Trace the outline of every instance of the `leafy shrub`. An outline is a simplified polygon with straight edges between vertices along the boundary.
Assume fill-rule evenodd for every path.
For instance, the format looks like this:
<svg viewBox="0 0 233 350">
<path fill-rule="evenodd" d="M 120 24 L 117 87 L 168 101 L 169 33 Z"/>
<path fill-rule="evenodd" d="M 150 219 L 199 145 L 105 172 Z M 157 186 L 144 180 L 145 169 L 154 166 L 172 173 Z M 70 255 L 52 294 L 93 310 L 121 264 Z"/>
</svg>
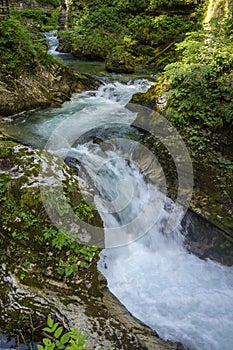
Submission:
<svg viewBox="0 0 233 350">
<path fill-rule="evenodd" d="M 64 328 L 57 322 L 55 323 L 51 317 L 48 317 L 47 322 L 47 327 L 44 328 L 43 331 L 49 334 L 53 337 L 54 340 L 50 340 L 49 338 L 44 338 L 43 341 L 43 345 L 37 345 L 37 349 L 40 350 L 51 350 L 55 349 L 62 350 L 62 349 L 69 350 L 83 350 L 87 349 L 85 346 L 86 340 L 86 336 L 84 336 L 81 332 L 76 330 L 77 329 L 72 328 L 67 332 L 65 332 Z"/>
<path fill-rule="evenodd" d="M 71 35 L 72 45 L 72 52 L 82 57 L 89 58 L 96 58 L 105 59 L 108 54 L 117 46 L 122 47 L 126 44 L 124 51 L 132 54 L 136 57 L 136 61 L 141 63 L 147 61 L 149 57 L 153 56 L 153 50 L 159 45 L 175 40 L 186 32 L 194 29 L 197 21 L 196 18 L 189 17 L 186 21 L 183 17 L 176 15 L 159 15 L 152 12 L 150 7 L 152 4 L 145 0 L 124 0 L 105 1 L 104 3 L 99 0 L 84 1 L 75 4 L 70 23 L 74 33 Z M 177 3 L 185 3 L 189 1 L 170 1 L 175 7 Z M 126 47 L 129 42 L 134 43 L 130 48 Z M 156 3 L 166 3 L 166 1 L 159 1 Z M 188 9 L 187 14 L 192 10 Z M 125 37 L 127 37 L 127 42 L 125 42 Z M 65 43 L 61 45 L 66 46 Z"/>
<path fill-rule="evenodd" d="M 196 4 L 196 1 L 194 0 L 150 0 L 150 5 L 149 5 L 151 10 L 154 10 L 159 8 L 160 7 L 175 7 L 181 5 L 185 6 L 186 5 L 192 4 Z"/>
<path fill-rule="evenodd" d="M 177 45 L 178 50 L 183 52 L 183 56 L 181 61 L 168 65 L 165 70 L 165 79 L 169 79 L 172 88 L 167 92 L 168 100 L 168 113 L 171 119 L 176 123 L 188 123 L 193 124 L 197 123 L 202 126 L 214 129 L 230 125 L 233 119 L 233 96 L 231 86 L 231 72 L 233 65 L 233 45 L 228 39 L 221 35 L 216 33 L 210 37 L 204 32 L 197 32 L 199 33 L 190 34 L 185 41 Z"/>
<path fill-rule="evenodd" d="M 43 331 L 49 335 L 49 337 L 43 339 L 43 345 L 37 344 L 37 350 L 55 350 L 53 349 L 62 350 L 88 350 L 86 343 L 86 336 L 79 331 L 71 327 L 67 333 L 63 326 L 61 326 L 58 322 L 54 322 L 52 318 L 48 316 L 47 323 L 47 327 L 43 328 Z M 111 350 L 109 347 L 107 350 Z"/>
<path fill-rule="evenodd" d="M 72 45 L 72 52 L 76 55 L 82 57 L 93 59 L 104 59 L 108 53 L 116 43 L 116 39 L 111 35 L 107 33 L 101 28 L 99 29 L 94 29 L 90 31 L 85 30 L 84 32 L 77 29 L 75 29 L 72 35 L 73 40 Z"/>
<path fill-rule="evenodd" d="M 39 62 L 49 67 L 54 61 L 51 55 L 48 55 L 46 51 L 45 40 L 41 33 L 30 32 L 29 28 L 23 24 L 17 19 L 11 17 L 1 22 L 0 30 L 0 56 L 1 72 L 3 73 L 10 74 L 8 73 L 20 74 L 21 69 L 28 68 L 33 69 Z"/>
<path fill-rule="evenodd" d="M 58 7 L 53 10 L 49 10 L 49 11 L 45 8 L 25 8 L 19 11 L 17 10 L 13 10 L 11 11 L 11 15 L 16 19 L 17 19 L 23 24 L 30 27 L 30 31 L 34 31 L 39 29 L 43 31 L 47 31 L 51 30 L 58 29 L 58 20 L 60 12 L 60 8 L 58 4 Z"/>
<path fill-rule="evenodd" d="M 148 5 L 148 2 L 145 0 L 116 0 L 114 1 L 113 2 L 113 6 L 116 8 L 117 12 L 120 16 L 122 13 L 125 17 L 126 14 L 131 14 L 136 15 L 141 12 L 143 12 L 147 9 Z"/>
</svg>

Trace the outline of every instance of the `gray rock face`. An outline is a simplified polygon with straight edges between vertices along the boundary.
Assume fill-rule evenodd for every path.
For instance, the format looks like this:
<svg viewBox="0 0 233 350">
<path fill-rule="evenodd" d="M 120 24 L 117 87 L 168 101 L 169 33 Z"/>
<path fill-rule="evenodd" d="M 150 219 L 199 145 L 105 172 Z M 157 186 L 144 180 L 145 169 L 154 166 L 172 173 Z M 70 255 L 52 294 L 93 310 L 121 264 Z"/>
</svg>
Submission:
<svg viewBox="0 0 233 350">
<path fill-rule="evenodd" d="M 156 333 L 136 319 L 132 317 L 129 313 L 109 291 L 105 286 L 100 290 L 94 290 L 93 285 L 89 290 L 88 287 L 81 287 L 77 285 L 72 287 L 63 282 L 58 282 L 51 277 L 47 278 L 43 277 L 43 287 L 38 288 L 22 284 L 15 275 L 6 271 L 3 266 L 3 272 L 0 279 L 0 284 L 8 290 L 5 297 L 8 301 L 4 303 L 2 310 L 4 319 L 6 316 L 6 311 L 12 310 L 15 315 L 18 312 L 23 313 L 27 319 L 27 315 L 36 313 L 38 316 L 43 317 L 44 312 L 48 311 L 66 327 L 72 327 L 81 330 L 87 337 L 87 344 L 90 349 L 95 349 L 99 347 L 109 348 L 117 350 L 181 350 L 184 348 L 179 344 L 171 343 L 160 340 Z M 103 278 L 99 275 L 99 279 Z"/>
<path fill-rule="evenodd" d="M 48 70 L 39 65 L 33 72 L 29 71 L 24 71 L 20 77 L 15 77 L 10 75 L 5 79 L 0 80 L 0 115 L 4 116 L 18 113 L 27 110 L 54 105 L 58 105 L 67 100 L 71 97 L 72 92 L 80 92 L 92 88 L 97 88 L 100 84 L 97 80 L 87 76 L 75 74 L 67 68 L 59 66 L 58 64 L 53 64 Z"/>
</svg>

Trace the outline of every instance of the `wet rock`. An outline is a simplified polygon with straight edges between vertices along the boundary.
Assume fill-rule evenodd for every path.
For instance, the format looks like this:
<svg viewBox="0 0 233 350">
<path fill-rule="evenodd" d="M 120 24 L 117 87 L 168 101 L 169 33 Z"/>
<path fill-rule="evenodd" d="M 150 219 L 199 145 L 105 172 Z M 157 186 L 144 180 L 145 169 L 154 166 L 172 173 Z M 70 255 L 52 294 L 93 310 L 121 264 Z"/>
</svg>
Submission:
<svg viewBox="0 0 233 350">
<path fill-rule="evenodd" d="M 192 253 L 198 256 L 203 259 L 209 258 L 222 264 L 232 266 L 233 264 L 233 240 L 231 236 L 227 234 L 219 228 L 211 223 L 203 217 L 191 210 L 189 210 L 182 221 L 181 225 L 182 227 L 182 231 L 185 237 L 185 245 L 188 250 Z"/>
<path fill-rule="evenodd" d="M 114 350 L 176 350 L 184 348 L 179 344 L 164 341 L 160 340 L 155 332 L 133 317 L 108 290 L 102 276 L 99 276 L 99 282 L 95 283 L 89 274 L 88 287 L 86 281 L 81 285 L 72 285 L 54 280 L 50 272 L 49 276 L 38 269 L 37 273 L 40 280 L 40 287 L 28 285 L 26 280 L 22 283 L 16 275 L 8 271 L 5 265 L 0 278 L 0 284 L 6 288 L 5 296 L 0 292 L 0 299 L 2 306 L 2 312 L 3 318 L 0 325 L 7 321 L 11 315 L 24 315 L 24 320 L 31 315 L 43 318 L 48 311 L 59 321 L 63 324 L 65 328 L 73 327 L 82 331 L 87 337 L 87 344 L 90 349 L 94 349 L 100 346 L 105 348 L 110 347 Z M 95 269 L 94 275 L 94 279 L 99 275 Z M 14 320 L 10 321 L 14 324 Z"/>
</svg>

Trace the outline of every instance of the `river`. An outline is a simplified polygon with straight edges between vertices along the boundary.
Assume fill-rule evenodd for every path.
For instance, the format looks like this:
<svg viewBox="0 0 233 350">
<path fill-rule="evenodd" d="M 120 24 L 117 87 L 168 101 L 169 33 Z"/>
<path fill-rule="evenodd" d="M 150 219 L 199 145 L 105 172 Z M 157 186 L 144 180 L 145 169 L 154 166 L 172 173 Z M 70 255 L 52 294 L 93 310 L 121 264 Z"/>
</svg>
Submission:
<svg viewBox="0 0 233 350">
<path fill-rule="evenodd" d="M 134 93 L 146 91 L 151 83 L 145 79 L 128 79 L 109 75 L 105 77 L 105 84 L 97 90 L 74 94 L 71 101 L 66 102 L 59 108 L 50 108 L 3 119 L 1 126 L 4 131 L 25 143 L 41 149 L 45 148 L 65 158 L 69 157 L 76 158 L 84 169 L 84 173 L 90 178 L 96 194 L 95 201 L 104 223 L 105 231 L 105 249 L 102 250 L 98 267 L 101 272 L 107 279 L 109 288 L 132 314 L 157 331 L 161 338 L 183 343 L 190 350 L 231 350 L 233 342 L 233 268 L 224 266 L 209 260 L 202 260 L 186 251 L 183 242 L 183 237 L 178 227 L 171 233 L 166 233 L 164 227 L 175 204 L 160 191 L 157 185 L 149 182 L 131 158 L 131 151 L 140 140 L 141 133 L 130 126 L 137 115 L 125 107 Z M 96 75 L 102 75 L 97 69 Z M 93 142 L 94 136 L 98 141 Z M 54 135 L 56 140 L 54 147 Z"/>
</svg>

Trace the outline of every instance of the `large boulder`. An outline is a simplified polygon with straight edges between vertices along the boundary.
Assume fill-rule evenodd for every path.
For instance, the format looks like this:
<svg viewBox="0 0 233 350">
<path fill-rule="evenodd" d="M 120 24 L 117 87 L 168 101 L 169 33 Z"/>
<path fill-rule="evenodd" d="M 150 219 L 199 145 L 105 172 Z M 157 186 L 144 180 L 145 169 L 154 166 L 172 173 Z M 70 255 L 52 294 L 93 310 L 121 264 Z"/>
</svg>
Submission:
<svg viewBox="0 0 233 350">
<path fill-rule="evenodd" d="M 74 73 L 68 68 L 55 63 L 46 69 L 41 65 L 37 65 L 33 70 L 29 69 L 22 70 L 20 77 L 9 74 L 6 76 L 0 75 L 0 115 L 5 116 L 36 108 L 40 108 L 53 105 L 56 105 L 68 100 L 73 92 L 79 92 L 90 89 L 97 88 L 101 83 L 97 80 L 87 75 Z"/>
</svg>

